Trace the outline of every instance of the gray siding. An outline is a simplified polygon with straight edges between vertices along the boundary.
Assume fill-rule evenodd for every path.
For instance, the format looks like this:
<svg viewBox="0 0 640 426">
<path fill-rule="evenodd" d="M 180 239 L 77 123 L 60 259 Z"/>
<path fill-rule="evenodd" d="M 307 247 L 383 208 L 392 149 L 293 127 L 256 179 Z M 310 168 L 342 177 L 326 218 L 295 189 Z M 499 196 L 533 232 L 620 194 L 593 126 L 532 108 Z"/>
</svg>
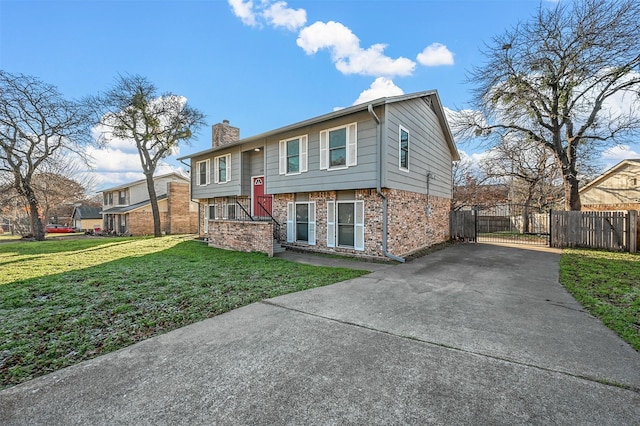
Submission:
<svg viewBox="0 0 640 426">
<path fill-rule="evenodd" d="M 251 196 L 251 191 L 252 177 L 257 176 L 264 175 L 265 168 L 264 153 L 264 148 L 257 152 L 252 149 L 251 150 L 242 152 L 242 195 Z"/>
<path fill-rule="evenodd" d="M 213 154 L 191 158 L 191 177 L 192 199 L 202 199 L 227 196 L 234 196 L 241 195 L 241 179 L 242 173 L 240 149 L 238 146 L 227 150 L 218 151 Z M 221 184 L 214 183 L 214 158 L 228 154 L 231 153 L 231 181 Z M 210 158 L 210 183 L 204 186 L 200 186 L 196 184 L 197 175 L 196 164 L 200 161 L 206 160 Z"/>
<path fill-rule="evenodd" d="M 429 191 L 430 195 L 448 198 L 452 197 L 452 157 L 442 129 L 435 113 L 431 108 L 422 98 L 388 104 L 386 118 L 383 122 L 384 152 L 385 163 L 383 169 L 383 187 L 426 194 L 427 186 L 427 173 L 431 173 L 432 178 L 429 183 Z M 410 135 L 409 162 L 409 173 L 399 168 L 399 125 L 408 130 Z"/>
<path fill-rule="evenodd" d="M 272 137 L 267 141 L 266 164 L 266 192 L 270 194 L 372 188 L 376 187 L 376 158 L 377 154 L 375 122 L 366 111 L 321 124 L 310 126 Z M 320 131 L 347 124 L 357 122 L 357 165 L 341 170 L 320 170 L 319 135 Z M 303 173 L 289 176 L 279 175 L 279 140 L 300 136 L 308 134 L 308 171 Z"/>
</svg>

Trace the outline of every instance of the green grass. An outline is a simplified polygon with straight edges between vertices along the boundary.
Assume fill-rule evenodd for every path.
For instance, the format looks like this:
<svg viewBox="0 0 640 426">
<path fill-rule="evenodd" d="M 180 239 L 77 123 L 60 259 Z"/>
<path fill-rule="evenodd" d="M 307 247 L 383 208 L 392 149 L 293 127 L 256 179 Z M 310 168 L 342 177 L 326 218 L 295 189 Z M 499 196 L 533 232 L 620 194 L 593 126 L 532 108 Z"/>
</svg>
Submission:
<svg viewBox="0 0 640 426">
<path fill-rule="evenodd" d="M 565 249 L 563 253 L 560 265 L 560 281 L 567 289 L 584 307 L 638 351 L 640 351 L 640 255 L 635 254 L 577 249 Z"/>
<path fill-rule="evenodd" d="M 93 238 L 57 241 L 0 243 L 0 389 L 7 387 L 203 319 L 267 298 L 354 278 L 368 272 L 357 270 L 311 266 L 286 261 L 257 253 L 242 253 L 213 249 L 187 236 L 172 236 L 159 238 Z"/>
</svg>

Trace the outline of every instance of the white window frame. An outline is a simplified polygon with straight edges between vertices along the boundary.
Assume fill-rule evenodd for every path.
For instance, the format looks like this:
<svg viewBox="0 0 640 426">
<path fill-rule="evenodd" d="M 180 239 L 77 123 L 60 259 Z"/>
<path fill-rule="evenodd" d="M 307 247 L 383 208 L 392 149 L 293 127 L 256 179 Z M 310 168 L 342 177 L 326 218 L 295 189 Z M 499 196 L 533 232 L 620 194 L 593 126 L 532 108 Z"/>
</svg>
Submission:
<svg viewBox="0 0 640 426">
<path fill-rule="evenodd" d="M 279 174 L 287 176 L 308 172 L 308 135 L 302 135 L 290 138 L 279 141 Z M 287 168 L 288 162 L 287 143 L 297 140 L 299 148 L 298 152 L 299 160 L 299 170 L 296 172 L 288 172 Z"/>
<path fill-rule="evenodd" d="M 219 184 L 223 184 L 231 181 L 231 153 L 215 157 L 214 160 L 214 183 Z M 226 172 L 226 180 L 222 181 L 219 180 L 219 163 L 221 158 L 225 158 Z"/>
<path fill-rule="evenodd" d="M 357 166 L 357 122 L 320 131 L 320 170 L 326 170 L 328 171 L 345 169 L 350 167 Z M 346 161 L 344 165 L 333 167 L 330 166 L 330 160 L 329 137 L 330 132 L 336 131 L 341 129 L 346 129 L 345 135 L 346 135 L 345 147 L 346 153 Z"/>
<path fill-rule="evenodd" d="M 210 184 L 210 159 L 200 161 L 196 162 L 196 185 L 199 186 L 204 186 Z M 201 181 L 200 166 L 203 163 L 205 163 L 205 172 L 206 174 L 204 183 Z"/>
<path fill-rule="evenodd" d="M 316 202 L 308 202 L 287 202 L 287 242 L 290 243 L 298 242 L 310 245 L 316 245 Z M 308 204 L 308 241 L 296 241 L 296 205 Z"/>
<path fill-rule="evenodd" d="M 354 201 L 327 201 L 327 247 L 339 247 L 348 248 L 360 251 L 364 251 L 365 247 L 364 234 L 364 200 L 358 200 Z M 354 204 L 354 245 L 352 246 L 339 245 L 337 220 L 338 212 L 337 212 L 339 204 Z"/>
<path fill-rule="evenodd" d="M 401 171 L 410 172 L 410 157 L 411 159 L 410 150 L 410 134 L 409 130 L 400 125 L 398 135 L 398 166 Z M 402 133 L 406 131 L 407 137 L 407 162 L 406 167 L 403 167 L 402 162 Z"/>
</svg>

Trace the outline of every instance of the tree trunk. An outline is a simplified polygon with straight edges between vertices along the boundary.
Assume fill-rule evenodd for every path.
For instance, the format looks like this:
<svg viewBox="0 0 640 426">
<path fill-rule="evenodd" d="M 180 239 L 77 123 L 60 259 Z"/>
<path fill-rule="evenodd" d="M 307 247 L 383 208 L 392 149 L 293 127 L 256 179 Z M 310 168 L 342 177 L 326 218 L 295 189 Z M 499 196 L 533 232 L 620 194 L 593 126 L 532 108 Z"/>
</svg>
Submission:
<svg viewBox="0 0 640 426">
<path fill-rule="evenodd" d="M 39 207 L 38 202 L 35 196 L 31 190 L 27 189 L 25 194 L 28 200 L 29 206 L 29 213 L 31 225 L 31 229 L 35 240 L 40 241 L 45 241 L 45 234 L 43 225 L 39 215 Z"/>
<path fill-rule="evenodd" d="M 565 175 L 563 181 L 565 197 L 565 211 L 581 211 L 581 204 L 580 197 L 578 192 L 579 186 L 579 182 L 574 173 L 570 176 Z"/>
<path fill-rule="evenodd" d="M 153 174 L 145 174 L 147 182 L 147 186 L 149 194 L 152 213 L 154 225 L 154 236 L 158 237 L 162 236 L 159 210 L 156 192 L 155 189 L 153 177 Z"/>
</svg>

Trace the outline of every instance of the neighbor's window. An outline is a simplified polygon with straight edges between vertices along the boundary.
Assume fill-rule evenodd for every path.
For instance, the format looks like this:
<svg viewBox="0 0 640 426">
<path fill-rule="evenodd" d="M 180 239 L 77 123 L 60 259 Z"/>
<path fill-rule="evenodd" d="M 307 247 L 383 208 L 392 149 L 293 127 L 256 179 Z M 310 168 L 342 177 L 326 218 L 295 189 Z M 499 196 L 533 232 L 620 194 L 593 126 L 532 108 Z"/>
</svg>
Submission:
<svg viewBox="0 0 640 426">
<path fill-rule="evenodd" d="M 196 162 L 197 178 L 197 185 L 201 186 L 206 185 L 210 183 L 210 162 L 207 158 L 207 160 Z"/>
<path fill-rule="evenodd" d="M 280 141 L 279 148 L 279 156 L 280 160 L 279 167 L 279 174 L 296 174 L 306 172 L 308 167 L 307 163 L 308 139 L 307 135 L 303 135 L 295 138 Z"/>
<path fill-rule="evenodd" d="M 409 171 L 409 132 L 401 126 L 399 132 L 399 168 L 405 170 Z"/>
<path fill-rule="evenodd" d="M 339 169 L 357 165 L 357 126 L 355 122 L 350 124 L 326 130 L 320 132 L 320 169 Z"/>
<path fill-rule="evenodd" d="M 231 181 L 231 154 L 227 154 L 222 156 L 216 157 L 214 160 L 214 171 L 215 183 L 225 183 Z"/>
</svg>

